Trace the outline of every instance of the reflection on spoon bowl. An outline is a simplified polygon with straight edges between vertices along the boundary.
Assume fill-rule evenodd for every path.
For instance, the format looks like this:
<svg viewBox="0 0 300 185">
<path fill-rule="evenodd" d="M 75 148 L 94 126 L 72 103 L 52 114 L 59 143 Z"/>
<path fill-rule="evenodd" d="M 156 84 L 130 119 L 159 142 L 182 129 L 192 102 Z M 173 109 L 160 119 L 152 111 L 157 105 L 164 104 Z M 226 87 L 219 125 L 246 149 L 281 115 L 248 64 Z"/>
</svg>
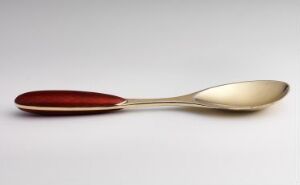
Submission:
<svg viewBox="0 0 300 185">
<path fill-rule="evenodd" d="M 289 86 L 287 83 L 278 81 L 260 80 L 262 81 L 252 81 L 235 83 L 218 86 L 209 88 L 201 91 L 194 94 L 195 101 L 200 103 L 208 107 L 213 108 L 223 109 L 238 110 L 258 110 L 264 108 L 281 99 L 287 94 L 289 90 Z"/>
</svg>

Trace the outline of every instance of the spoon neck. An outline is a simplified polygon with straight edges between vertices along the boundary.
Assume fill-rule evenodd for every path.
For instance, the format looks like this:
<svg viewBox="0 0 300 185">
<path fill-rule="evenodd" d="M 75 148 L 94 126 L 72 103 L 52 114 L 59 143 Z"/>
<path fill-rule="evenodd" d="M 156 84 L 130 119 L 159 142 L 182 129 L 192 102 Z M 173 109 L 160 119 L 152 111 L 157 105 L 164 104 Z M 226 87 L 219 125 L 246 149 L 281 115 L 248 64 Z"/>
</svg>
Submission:
<svg viewBox="0 0 300 185">
<path fill-rule="evenodd" d="M 127 99 L 127 102 L 121 106 L 124 106 L 124 108 L 131 108 L 148 107 L 167 106 L 191 106 L 196 105 L 192 97 L 193 96 L 187 95 L 183 96 L 182 96 L 167 98 L 160 98 L 142 99 Z"/>
</svg>

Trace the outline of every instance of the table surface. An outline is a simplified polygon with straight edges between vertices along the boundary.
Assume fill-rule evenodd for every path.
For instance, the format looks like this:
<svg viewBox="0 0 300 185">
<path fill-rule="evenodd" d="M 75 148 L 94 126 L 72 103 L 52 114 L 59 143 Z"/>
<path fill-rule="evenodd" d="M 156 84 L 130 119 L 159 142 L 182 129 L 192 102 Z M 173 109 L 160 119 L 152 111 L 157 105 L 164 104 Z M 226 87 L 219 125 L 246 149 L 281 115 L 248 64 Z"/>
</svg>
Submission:
<svg viewBox="0 0 300 185">
<path fill-rule="evenodd" d="M 2 86 L 0 100 L 0 184 L 5 185 L 29 184 L 34 185 L 80 185 L 84 184 L 127 185 L 181 184 L 190 185 L 296 185 L 299 178 L 299 118 L 300 46 L 299 21 L 300 3 L 295 1 L 147 1 L 55 1 L 0 1 L 0 82 Z M 287 97 L 270 108 L 260 112 L 239 114 L 226 112 L 170 107 L 135 110 L 126 110 L 108 114 L 81 116 L 44 117 L 24 113 L 16 109 L 13 100 L 20 93 L 33 90 L 48 89 L 65 89 L 94 91 L 118 95 L 127 98 L 154 98 L 180 95 L 223 83 L 258 79 L 269 79 L 287 81 L 291 86 L 291 90 Z"/>
</svg>

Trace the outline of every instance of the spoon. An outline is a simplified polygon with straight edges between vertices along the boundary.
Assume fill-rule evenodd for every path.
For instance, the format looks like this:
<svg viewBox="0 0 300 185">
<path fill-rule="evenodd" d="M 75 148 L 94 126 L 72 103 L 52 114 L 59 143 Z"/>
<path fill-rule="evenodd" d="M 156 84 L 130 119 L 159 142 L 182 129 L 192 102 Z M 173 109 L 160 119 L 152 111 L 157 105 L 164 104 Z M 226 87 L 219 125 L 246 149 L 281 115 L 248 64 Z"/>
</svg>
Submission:
<svg viewBox="0 0 300 185">
<path fill-rule="evenodd" d="M 289 85 L 285 82 L 269 80 L 260 80 L 256 81 L 250 81 L 227 84 L 213 87 L 186 95 L 168 98 L 148 99 L 127 99 L 112 95 L 93 92 L 57 90 L 35 91 L 25 93 L 18 96 L 15 100 L 16 106 L 20 109 L 27 112 L 42 114 L 50 114 L 54 115 L 63 114 L 79 114 L 98 113 L 115 110 L 130 108 L 136 108 L 158 106 L 186 106 L 204 108 L 238 111 L 253 111 L 265 108 L 284 97 L 289 92 Z"/>
</svg>

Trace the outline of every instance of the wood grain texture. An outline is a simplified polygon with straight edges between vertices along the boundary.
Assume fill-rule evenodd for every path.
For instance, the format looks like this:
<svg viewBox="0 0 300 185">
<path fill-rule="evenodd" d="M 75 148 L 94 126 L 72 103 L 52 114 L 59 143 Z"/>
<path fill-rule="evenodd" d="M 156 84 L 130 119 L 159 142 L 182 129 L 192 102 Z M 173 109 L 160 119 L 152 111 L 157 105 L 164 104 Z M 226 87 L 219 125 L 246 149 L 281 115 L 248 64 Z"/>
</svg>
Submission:
<svg viewBox="0 0 300 185">
<path fill-rule="evenodd" d="M 100 93 L 93 92 L 79 91 L 57 90 L 46 90 L 44 91 L 34 91 L 25 93 L 20 95 L 15 99 L 15 103 L 19 105 L 31 106 L 40 107 L 76 107 L 80 108 L 93 107 L 114 106 L 127 100 L 117 96 Z M 54 115 L 61 114 L 87 114 L 94 113 L 107 112 L 107 110 L 87 111 L 51 111 L 39 110 L 21 109 L 21 110 L 34 113 L 45 114 L 56 114 Z M 119 110 L 118 108 L 114 110 Z"/>
</svg>

